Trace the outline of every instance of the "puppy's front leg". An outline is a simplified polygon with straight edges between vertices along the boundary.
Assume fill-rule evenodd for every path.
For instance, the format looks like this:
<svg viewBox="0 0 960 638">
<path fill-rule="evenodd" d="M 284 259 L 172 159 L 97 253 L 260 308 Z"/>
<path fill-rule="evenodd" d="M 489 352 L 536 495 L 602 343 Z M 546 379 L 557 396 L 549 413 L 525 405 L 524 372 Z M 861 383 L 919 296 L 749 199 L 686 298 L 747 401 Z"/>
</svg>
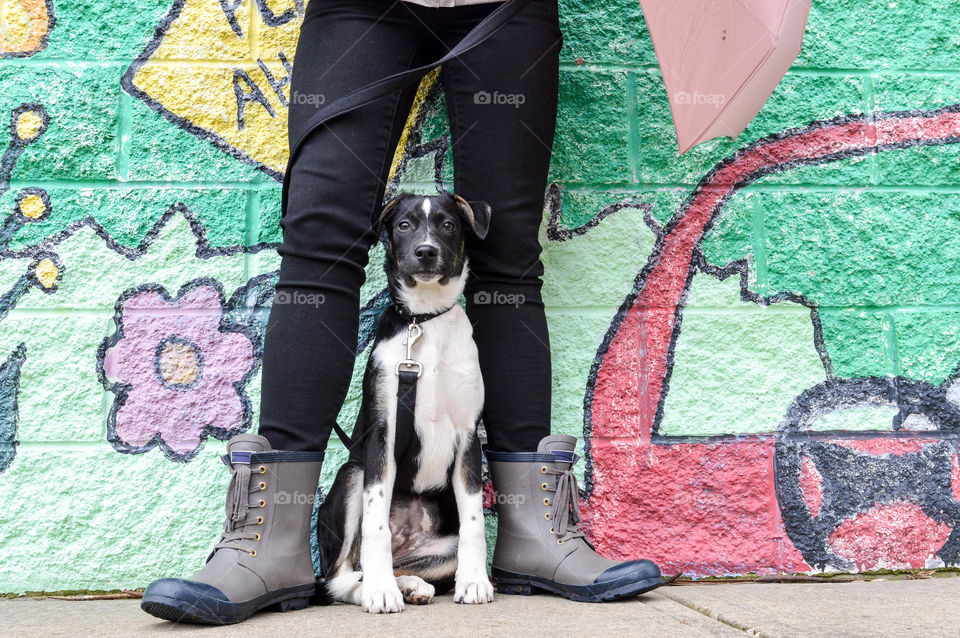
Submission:
<svg viewBox="0 0 960 638">
<path fill-rule="evenodd" d="M 392 495 L 396 471 L 396 464 L 393 451 L 393 429 L 386 418 L 375 425 L 364 447 L 364 481 L 360 560 L 363 579 L 361 593 L 362 605 L 365 611 L 372 613 L 390 613 L 404 611 L 403 598 L 394 576 L 391 537 L 389 522 Z"/>
<path fill-rule="evenodd" d="M 480 442 L 475 432 L 469 435 L 469 440 L 461 441 L 457 453 L 452 481 L 453 488 L 458 510 L 459 522 L 458 561 L 455 579 L 455 601 L 459 603 L 479 604 L 493 601 L 493 588 L 486 572 L 486 546 L 480 471 L 481 467 Z"/>
</svg>

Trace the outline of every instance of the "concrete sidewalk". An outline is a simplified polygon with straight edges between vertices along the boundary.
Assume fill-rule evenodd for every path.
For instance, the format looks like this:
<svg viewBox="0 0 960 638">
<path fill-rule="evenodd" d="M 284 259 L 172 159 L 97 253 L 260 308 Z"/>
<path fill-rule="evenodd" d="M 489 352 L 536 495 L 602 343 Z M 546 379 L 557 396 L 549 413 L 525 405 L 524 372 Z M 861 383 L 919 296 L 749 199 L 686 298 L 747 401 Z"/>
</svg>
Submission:
<svg viewBox="0 0 960 638">
<path fill-rule="evenodd" d="M 491 605 L 473 607 L 453 604 L 451 596 L 443 596 L 427 606 L 410 606 L 400 614 L 373 617 L 352 606 L 315 607 L 292 613 L 262 613 L 234 627 L 205 627 L 160 621 L 140 611 L 138 600 L 69 601 L 23 598 L 0 601 L 0 625 L 5 636 L 141 636 L 191 634 L 205 637 L 242 635 L 259 636 L 375 636 L 379 638 L 449 636 L 623 636 L 704 637 L 708 636 L 843 637 L 924 635 L 952 637 L 960 635 L 960 578 L 936 578 L 925 580 L 880 580 L 822 584 L 738 584 L 670 586 L 629 601 L 600 604 L 573 603 L 547 594 L 529 597 L 499 595 Z"/>
</svg>

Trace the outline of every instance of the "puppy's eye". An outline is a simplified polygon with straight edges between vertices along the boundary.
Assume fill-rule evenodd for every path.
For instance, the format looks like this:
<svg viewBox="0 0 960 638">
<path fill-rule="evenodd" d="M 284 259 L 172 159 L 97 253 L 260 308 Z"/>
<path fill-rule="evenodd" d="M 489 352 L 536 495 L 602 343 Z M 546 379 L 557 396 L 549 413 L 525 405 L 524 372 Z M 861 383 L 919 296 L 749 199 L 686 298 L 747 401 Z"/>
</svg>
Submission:
<svg viewBox="0 0 960 638">
<path fill-rule="evenodd" d="M 411 229 L 411 225 L 409 221 L 403 220 L 397 225 L 397 229 L 400 231 L 407 231 Z"/>
<path fill-rule="evenodd" d="M 443 222 L 442 227 L 443 230 L 450 232 L 454 231 L 456 228 L 455 224 L 451 221 L 447 220 Z"/>
</svg>

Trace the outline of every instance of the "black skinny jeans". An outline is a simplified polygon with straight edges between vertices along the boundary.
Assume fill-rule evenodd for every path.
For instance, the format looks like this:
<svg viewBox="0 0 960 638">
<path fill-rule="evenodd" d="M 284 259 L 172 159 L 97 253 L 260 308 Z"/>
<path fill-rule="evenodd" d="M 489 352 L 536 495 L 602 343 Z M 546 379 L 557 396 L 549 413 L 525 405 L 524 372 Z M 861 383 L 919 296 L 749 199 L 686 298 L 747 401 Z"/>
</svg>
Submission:
<svg viewBox="0 0 960 638">
<path fill-rule="evenodd" d="M 558 84 L 558 58 L 562 42 L 555 0 L 533 2 L 490 38 L 441 70 L 451 129 L 456 193 L 467 199 L 487 201 L 493 209 L 490 232 L 484 241 L 467 241 L 471 273 L 465 293 L 487 395 L 483 415 L 491 448 L 507 451 L 531 451 L 550 430 L 551 372 L 548 332 L 541 295 L 542 268 L 538 235 L 555 126 Z M 283 229 L 282 258 L 276 294 L 287 293 L 288 300 L 323 297 L 323 304 L 275 303 L 270 314 L 264 342 L 260 433 L 280 450 L 323 450 L 347 392 L 353 368 L 358 334 L 359 291 L 364 280 L 369 248 L 377 239 L 372 225 L 382 207 L 390 164 L 416 90 L 416 85 L 328 121 L 304 142 L 291 172 L 288 206 L 281 223 Z M 393 0 L 310 0 L 301 30 L 292 78 L 289 123 L 291 140 L 299 136 L 320 101 L 328 103 L 372 81 L 438 59 L 500 3 L 436 9 Z M 484 296 L 515 295 L 520 305 L 482 303 Z"/>
</svg>

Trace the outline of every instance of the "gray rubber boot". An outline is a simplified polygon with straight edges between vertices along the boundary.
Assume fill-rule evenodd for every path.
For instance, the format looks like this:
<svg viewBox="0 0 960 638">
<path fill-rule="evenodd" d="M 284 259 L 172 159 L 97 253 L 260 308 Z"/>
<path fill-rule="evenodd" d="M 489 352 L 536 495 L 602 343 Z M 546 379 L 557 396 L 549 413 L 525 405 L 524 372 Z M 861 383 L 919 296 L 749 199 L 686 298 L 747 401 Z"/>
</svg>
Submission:
<svg viewBox="0 0 960 638">
<path fill-rule="evenodd" d="M 510 453 L 485 450 L 497 496 L 498 532 L 492 567 L 492 578 L 500 593 L 530 595 L 534 589 L 546 590 L 576 601 L 599 602 L 633 596 L 655 588 L 663 583 L 658 566 L 648 560 L 616 561 L 599 556 L 579 528 L 579 494 L 572 467 L 578 458 L 574 453 L 576 438 L 564 435 L 551 435 L 541 440 L 537 452 Z"/>
<path fill-rule="evenodd" d="M 230 467 L 231 477 L 227 495 L 225 529 L 203 568 L 188 579 L 166 578 L 153 582 L 147 588 L 141 603 L 143 610 L 161 619 L 212 624 L 230 624 L 242 621 L 259 610 L 271 607 L 284 611 L 305 608 L 314 592 L 314 578 L 309 541 L 309 531 L 314 500 L 323 458 L 323 452 L 286 452 L 272 450 L 266 438 L 245 433 L 229 440 L 223 460 Z"/>
</svg>

